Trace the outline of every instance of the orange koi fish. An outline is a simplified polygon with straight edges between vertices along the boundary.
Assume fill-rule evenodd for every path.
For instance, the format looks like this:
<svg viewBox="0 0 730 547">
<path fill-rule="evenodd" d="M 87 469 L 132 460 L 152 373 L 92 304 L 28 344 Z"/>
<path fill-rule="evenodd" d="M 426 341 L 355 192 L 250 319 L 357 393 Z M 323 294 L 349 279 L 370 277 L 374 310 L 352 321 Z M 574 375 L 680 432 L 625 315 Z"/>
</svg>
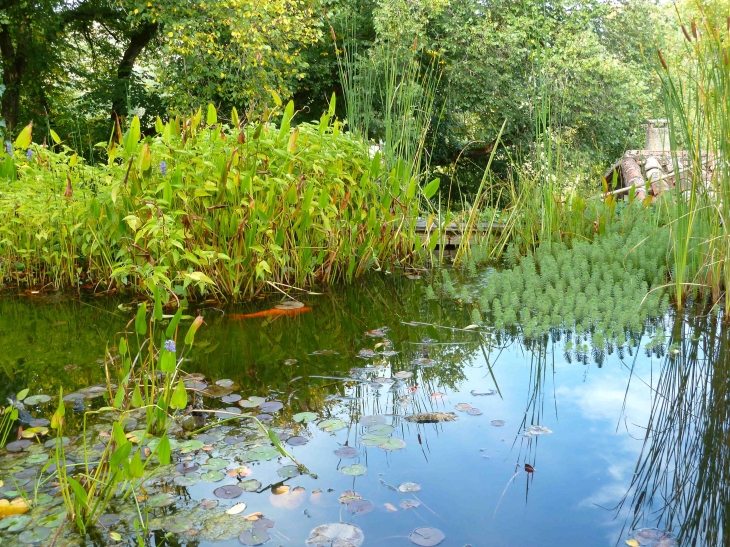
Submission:
<svg viewBox="0 0 730 547">
<path fill-rule="evenodd" d="M 295 316 L 299 314 L 312 311 L 312 307 L 300 307 L 302 308 L 290 309 L 282 309 L 274 308 L 258 312 L 247 314 L 228 314 L 229 320 L 236 321 L 250 319 L 270 317 L 291 316 Z"/>
</svg>

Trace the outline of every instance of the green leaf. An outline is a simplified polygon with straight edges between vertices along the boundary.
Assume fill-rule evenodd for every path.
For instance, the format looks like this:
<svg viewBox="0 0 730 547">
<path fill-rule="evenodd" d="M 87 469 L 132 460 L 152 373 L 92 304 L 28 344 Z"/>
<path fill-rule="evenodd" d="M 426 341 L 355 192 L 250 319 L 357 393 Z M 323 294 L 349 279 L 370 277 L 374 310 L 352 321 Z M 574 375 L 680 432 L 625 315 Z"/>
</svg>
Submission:
<svg viewBox="0 0 730 547">
<path fill-rule="evenodd" d="M 237 111 L 235 107 L 232 108 L 231 118 L 231 122 L 233 127 L 238 127 L 239 123 L 239 117 Z"/>
<path fill-rule="evenodd" d="M 141 133 L 140 128 L 140 122 L 139 117 L 135 115 L 126 134 L 124 138 L 123 146 L 126 153 L 130 155 L 136 151 L 137 144 L 139 141 Z"/>
<path fill-rule="evenodd" d="M 127 438 L 122 425 L 118 422 L 113 422 L 113 438 L 117 446 L 120 446 L 128 442 Z"/>
<path fill-rule="evenodd" d="M 194 341 L 195 334 L 200 326 L 202 324 L 203 320 L 202 316 L 197 316 L 191 325 L 185 337 L 185 344 L 192 346 Z"/>
<path fill-rule="evenodd" d="M 146 312 L 146 304 L 143 302 L 139 304 L 135 320 L 135 330 L 137 334 L 141 335 L 145 335 L 147 331 Z"/>
<path fill-rule="evenodd" d="M 33 124 L 31 122 L 22 130 L 16 139 L 15 144 L 15 148 L 25 150 L 30 146 L 32 139 L 32 128 Z"/>
<path fill-rule="evenodd" d="M 16 399 L 19 401 L 21 401 L 25 399 L 28 394 L 29 390 L 28 388 L 22 390 L 16 395 Z"/>
<path fill-rule="evenodd" d="M 435 195 L 438 190 L 440 183 L 440 178 L 435 178 L 424 187 L 423 192 L 424 196 L 429 199 Z"/>
<path fill-rule="evenodd" d="M 131 403 L 134 408 L 138 408 L 143 405 L 143 400 L 142 398 L 139 383 L 135 387 L 131 400 Z"/>
<path fill-rule="evenodd" d="M 160 290 L 158 285 L 155 285 L 153 293 L 154 297 L 153 319 L 158 321 L 163 319 L 163 313 L 161 299 Z"/>
<path fill-rule="evenodd" d="M 69 485 L 73 491 L 77 501 L 80 505 L 84 507 L 88 507 L 88 496 L 85 490 L 78 481 L 73 478 L 69 477 L 68 480 Z"/>
<path fill-rule="evenodd" d="M 52 129 L 50 131 L 50 135 L 55 144 L 60 144 L 61 140 L 57 133 Z"/>
<path fill-rule="evenodd" d="M 119 342 L 118 349 L 119 353 L 123 356 L 126 355 L 128 349 L 126 340 L 125 338 L 121 338 Z"/>
<path fill-rule="evenodd" d="M 183 310 L 181 305 L 177 310 L 170 322 L 166 330 L 166 337 L 171 340 L 174 336 L 178 325 L 182 317 Z"/>
<path fill-rule="evenodd" d="M 157 448 L 156 453 L 159 461 L 161 465 L 169 465 L 171 456 L 171 448 L 169 439 L 166 434 L 161 438 Z"/>
<path fill-rule="evenodd" d="M 335 115 L 336 101 L 336 95 L 333 91 L 331 98 L 328 111 L 328 115 L 330 118 Z"/>
<path fill-rule="evenodd" d="M 129 467 L 130 475 L 134 478 L 141 478 L 144 474 L 144 467 L 143 463 L 141 459 L 141 455 L 140 450 L 137 450 L 131 460 Z"/>
<path fill-rule="evenodd" d="M 132 443 L 127 441 L 126 444 L 117 447 L 110 457 L 110 465 L 111 469 L 115 471 L 118 470 L 122 463 L 124 463 L 128 458 L 132 448 Z"/>
<path fill-rule="evenodd" d="M 160 371 L 164 373 L 169 374 L 174 373 L 177 365 L 176 360 L 176 354 L 169 351 L 163 348 L 160 353 L 159 366 Z"/>
<path fill-rule="evenodd" d="M 125 394 L 124 390 L 121 386 L 117 391 L 114 398 L 113 404 L 116 409 L 120 409 L 122 406 L 124 399 Z"/>
<path fill-rule="evenodd" d="M 278 93 L 274 90 L 270 88 L 270 93 L 273 99 L 275 104 L 280 107 L 283 105 L 282 100 Z"/>
<path fill-rule="evenodd" d="M 186 390 L 182 379 L 179 379 L 178 384 L 174 391 L 170 401 L 170 407 L 174 409 L 184 409 L 187 405 L 188 399 Z"/>
<path fill-rule="evenodd" d="M 209 104 L 207 109 L 206 124 L 209 126 L 217 124 L 217 112 L 213 104 Z"/>
</svg>

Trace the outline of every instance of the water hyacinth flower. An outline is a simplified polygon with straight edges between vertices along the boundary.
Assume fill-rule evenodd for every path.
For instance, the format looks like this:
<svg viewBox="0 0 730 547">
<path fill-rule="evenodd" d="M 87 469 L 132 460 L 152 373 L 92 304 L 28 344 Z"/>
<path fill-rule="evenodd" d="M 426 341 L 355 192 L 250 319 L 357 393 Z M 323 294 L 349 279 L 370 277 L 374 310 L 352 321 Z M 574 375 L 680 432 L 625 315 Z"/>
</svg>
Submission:
<svg viewBox="0 0 730 547">
<path fill-rule="evenodd" d="M 29 148 L 26 152 L 26 156 L 29 161 L 31 160 L 33 156 L 33 152 L 32 149 Z"/>
<path fill-rule="evenodd" d="M 167 173 L 167 165 L 165 161 L 161 161 L 159 165 L 159 168 L 161 173 L 163 177 L 166 177 Z"/>
<path fill-rule="evenodd" d="M 175 353 L 176 351 L 176 343 L 174 340 L 170 339 L 165 341 L 164 345 L 164 349 L 168 351 L 168 352 Z"/>
<path fill-rule="evenodd" d="M 7 154 L 12 155 L 13 153 L 13 149 L 12 144 L 10 141 L 6 141 L 5 143 L 5 147 Z"/>
</svg>

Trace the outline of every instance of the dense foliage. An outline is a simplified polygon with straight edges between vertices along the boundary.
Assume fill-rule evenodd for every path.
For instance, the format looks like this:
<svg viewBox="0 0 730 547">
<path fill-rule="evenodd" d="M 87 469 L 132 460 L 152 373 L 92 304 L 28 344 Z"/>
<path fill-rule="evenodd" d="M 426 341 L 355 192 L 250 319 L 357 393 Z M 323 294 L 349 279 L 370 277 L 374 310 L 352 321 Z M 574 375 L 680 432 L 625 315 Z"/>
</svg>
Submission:
<svg viewBox="0 0 730 547">
<path fill-rule="evenodd" d="M 109 163 L 90 165 L 67 148 L 57 151 L 34 145 L 23 151 L 30 137 L 30 127 L 22 132 L 11 155 L 5 154 L 0 175 L 11 177 L 0 188 L 0 276 L 2 280 L 36 286 L 132 287 L 150 290 L 159 284 L 178 294 L 208 292 L 240 298 L 251 294 L 268 282 L 304 285 L 354 277 L 370 266 L 386 268 L 412 258 L 418 242 L 414 229 L 421 193 L 415 180 L 403 164 L 382 173 L 379 155 L 371 159 L 363 142 L 341 132 L 341 125 L 326 112 L 318 124 L 303 123 L 292 129 L 293 103 L 288 103 L 278 127 L 266 120 L 251 125 L 238 120 L 234 110 L 232 125 L 221 124 L 212 105 L 190 117 L 157 122 L 157 135 L 141 139 L 139 119 L 135 117 L 126 134 L 115 134 L 108 147 Z M 432 196 L 438 182 L 426 188 Z"/>
</svg>

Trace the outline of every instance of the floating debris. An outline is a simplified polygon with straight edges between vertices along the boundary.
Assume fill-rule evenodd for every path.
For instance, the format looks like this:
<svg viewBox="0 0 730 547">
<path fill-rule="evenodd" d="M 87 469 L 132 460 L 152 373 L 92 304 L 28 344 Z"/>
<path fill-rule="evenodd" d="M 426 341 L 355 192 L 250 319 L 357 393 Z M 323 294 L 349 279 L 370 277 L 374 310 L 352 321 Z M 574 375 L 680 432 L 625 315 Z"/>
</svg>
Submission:
<svg viewBox="0 0 730 547">
<path fill-rule="evenodd" d="M 340 545 L 350 547 L 361 547 L 365 541 L 365 537 L 362 531 L 356 526 L 351 524 L 338 522 L 321 525 L 311 531 L 309 539 L 306 540 L 307 545 L 315 547 L 328 547 L 332 545 Z"/>
<path fill-rule="evenodd" d="M 431 423 L 448 422 L 457 420 L 459 418 L 452 412 L 447 413 L 439 412 L 433 412 L 431 413 L 420 413 L 411 415 L 404 418 L 406 421 L 418 423 Z"/>
<path fill-rule="evenodd" d="M 415 530 L 408 536 L 411 542 L 422 547 L 432 547 L 438 545 L 445 539 L 445 535 L 439 530 L 434 528 L 423 527 Z"/>
</svg>

